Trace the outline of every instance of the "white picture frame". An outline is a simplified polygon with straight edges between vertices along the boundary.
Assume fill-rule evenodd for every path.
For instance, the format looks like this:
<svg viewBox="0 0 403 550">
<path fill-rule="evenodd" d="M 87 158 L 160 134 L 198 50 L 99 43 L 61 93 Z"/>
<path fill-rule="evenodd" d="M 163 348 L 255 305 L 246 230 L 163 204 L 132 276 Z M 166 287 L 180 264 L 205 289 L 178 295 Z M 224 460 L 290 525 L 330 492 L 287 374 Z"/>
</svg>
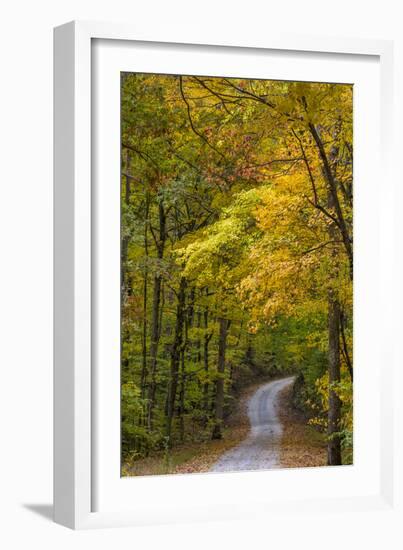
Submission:
<svg viewBox="0 0 403 550">
<path fill-rule="evenodd" d="M 265 37 L 251 36 L 228 43 L 206 32 L 200 37 L 188 37 L 185 30 L 180 36 L 153 36 L 129 25 L 83 22 L 72 22 L 55 29 L 55 286 L 54 489 L 55 521 L 74 529 L 260 516 L 269 513 L 297 514 L 304 510 L 314 515 L 322 513 L 324 505 L 330 513 L 345 509 L 370 513 L 387 511 L 394 515 L 394 455 L 392 418 L 395 411 L 393 400 L 393 349 L 381 346 L 388 341 L 388 332 L 393 314 L 390 296 L 396 284 L 391 267 L 396 250 L 393 225 L 394 191 L 392 173 L 392 136 L 393 99 L 392 42 L 275 34 Z M 326 63 L 354 56 L 375 60 L 379 70 L 380 122 L 371 128 L 380 133 L 380 145 L 372 153 L 381 156 L 385 185 L 377 200 L 377 187 L 367 208 L 374 209 L 376 220 L 374 238 L 381 242 L 372 260 L 386 267 L 371 276 L 372 289 L 381 284 L 381 292 L 373 304 L 382 320 L 380 354 L 381 369 L 372 371 L 372 391 L 377 393 L 379 409 L 374 421 L 379 428 L 379 437 L 371 455 L 375 455 L 373 470 L 368 468 L 355 486 L 360 472 L 365 470 L 364 460 L 357 470 L 333 471 L 333 493 L 325 494 L 329 476 L 325 473 L 323 479 L 311 470 L 279 472 L 272 486 L 274 497 L 258 495 L 259 487 L 266 481 L 267 472 L 248 473 L 207 476 L 171 476 L 136 479 L 137 487 L 125 485 L 123 493 L 111 486 L 106 496 L 111 505 L 99 507 L 96 488 L 107 474 L 96 459 L 96 453 L 108 452 L 99 434 L 103 428 L 97 400 L 100 392 L 115 390 L 114 401 L 116 406 L 116 378 L 99 388 L 93 358 L 96 354 L 94 315 L 98 315 L 95 269 L 99 266 L 95 243 L 100 227 L 94 220 L 94 174 L 98 169 L 94 148 L 99 136 L 94 136 L 94 120 L 97 114 L 94 96 L 95 69 L 94 54 L 96 43 L 107 40 L 123 48 L 140 43 L 145 50 L 140 69 L 145 72 L 151 56 L 146 45 L 161 51 L 175 45 L 175 49 L 193 53 L 206 51 L 219 57 L 220 52 L 236 50 L 245 56 L 276 52 L 284 56 L 326 56 Z M 119 498 L 139 498 L 139 491 L 151 492 L 158 501 L 158 491 L 171 490 L 180 487 L 170 506 L 164 500 L 159 506 L 139 500 L 139 506 L 120 505 Z M 215 485 L 228 494 L 228 499 L 209 504 L 202 497 L 203 486 L 213 490 Z M 281 485 L 288 486 L 286 498 L 279 499 L 276 495 Z M 307 485 L 318 487 L 312 494 L 304 495 Z M 97 128 L 103 136 L 107 127 L 101 124 Z M 186 506 L 180 506 L 180 499 L 188 495 Z M 116 422 L 110 436 L 116 442 Z M 362 383 L 358 372 L 357 388 Z M 376 479 L 370 478 L 376 467 Z"/>
</svg>

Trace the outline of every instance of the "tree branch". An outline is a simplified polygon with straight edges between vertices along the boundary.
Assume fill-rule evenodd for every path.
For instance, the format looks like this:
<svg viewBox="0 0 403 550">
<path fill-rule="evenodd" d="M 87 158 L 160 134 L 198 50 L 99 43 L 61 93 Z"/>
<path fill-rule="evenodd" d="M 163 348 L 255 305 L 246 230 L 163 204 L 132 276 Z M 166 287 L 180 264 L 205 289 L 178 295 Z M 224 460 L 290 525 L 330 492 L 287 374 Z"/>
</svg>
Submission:
<svg viewBox="0 0 403 550">
<path fill-rule="evenodd" d="M 191 114 L 191 108 L 189 103 L 184 93 L 183 88 L 183 83 L 182 76 L 180 76 L 179 79 L 180 90 L 181 96 L 186 105 L 187 109 L 188 119 L 191 127 L 194 133 L 199 137 L 214 151 L 218 154 L 226 161 L 226 158 L 221 151 L 220 151 L 213 146 L 202 133 L 198 131 L 194 125 Z"/>
<path fill-rule="evenodd" d="M 317 146 L 322 163 L 324 175 L 328 184 L 331 195 L 333 200 L 339 227 L 343 240 L 350 265 L 350 278 L 353 279 L 353 262 L 352 241 L 348 231 L 340 205 L 338 197 L 336 183 L 332 172 L 330 166 L 324 146 L 315 125 L 310 121 L 308 125 L 312 136 Z"/>
</svg>

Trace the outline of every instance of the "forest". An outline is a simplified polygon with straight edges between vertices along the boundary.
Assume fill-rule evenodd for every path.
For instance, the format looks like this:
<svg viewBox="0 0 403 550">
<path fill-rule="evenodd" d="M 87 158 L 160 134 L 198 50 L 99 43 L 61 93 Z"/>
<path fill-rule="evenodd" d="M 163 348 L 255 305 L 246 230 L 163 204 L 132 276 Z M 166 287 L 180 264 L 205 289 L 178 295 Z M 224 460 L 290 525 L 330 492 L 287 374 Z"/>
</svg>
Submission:
<svg viewBox="0 0 403 550">
<path fill-rule="evenodd" d="M 352 463 L 353 431 L 353 91 L 352 85 L 217 77 L 121 73 L 121 430 L 123 475 L 132 475 L 138 462 L 153 459 L 169 463 L 170 458 L 190 444 L 194 453 L 228 437 L 226 423 L 243 392 L 254 383 L 293 375 L 292 405 L 321 439 L 326 450 L 323 466 Z"/>
</svg>

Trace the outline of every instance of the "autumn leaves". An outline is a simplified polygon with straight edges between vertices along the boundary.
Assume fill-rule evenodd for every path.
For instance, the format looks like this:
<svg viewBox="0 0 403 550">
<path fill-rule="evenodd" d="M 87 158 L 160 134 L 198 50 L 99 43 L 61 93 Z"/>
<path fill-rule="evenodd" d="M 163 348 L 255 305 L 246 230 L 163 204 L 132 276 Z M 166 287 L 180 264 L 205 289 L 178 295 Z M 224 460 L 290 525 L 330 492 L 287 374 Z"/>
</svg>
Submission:
<svg viewBox="0 0 403 550">
<path fill-rule="evenodd" d="M 304 406 L 310 409 L 312 419 L 329 431 L 329 464 L 340 463 L 351 440 L 352 362 L 352 88 L 346 85 L 241 80 L 237 79 L 124 74 L 122 78 L 122 364 L 122 419 L 123 453 L 135 452 L 139 457 L 189 441 L 223 436 L 224 418 L 238 389 L 254 378 L 291 370 L 299 372 L 304 380 Z"/>
</svg>

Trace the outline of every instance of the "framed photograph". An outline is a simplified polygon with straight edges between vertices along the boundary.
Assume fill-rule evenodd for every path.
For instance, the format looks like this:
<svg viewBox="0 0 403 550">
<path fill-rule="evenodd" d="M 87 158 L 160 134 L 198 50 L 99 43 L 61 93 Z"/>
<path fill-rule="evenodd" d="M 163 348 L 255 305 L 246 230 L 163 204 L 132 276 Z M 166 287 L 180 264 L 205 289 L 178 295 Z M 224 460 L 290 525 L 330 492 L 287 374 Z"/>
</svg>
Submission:
<svg viewBox="0 0 403 550">
<path fill-rule="evenodd" d="M 200 41 L 186 36 L 149 36 L 127 25 L 75 22 L 55 28 L 55 521 L 72 528 L 80 528 L 258 517 L 270 514 L 351 510 L 394 514 L 393 431 L 393 348 L 388 344 L 393 324 L 394 255 L 392 149 L 392 46 L 390 42 L 278 35 L 252 36 L 228 43 L 206 33 Z"/>
</svg>

